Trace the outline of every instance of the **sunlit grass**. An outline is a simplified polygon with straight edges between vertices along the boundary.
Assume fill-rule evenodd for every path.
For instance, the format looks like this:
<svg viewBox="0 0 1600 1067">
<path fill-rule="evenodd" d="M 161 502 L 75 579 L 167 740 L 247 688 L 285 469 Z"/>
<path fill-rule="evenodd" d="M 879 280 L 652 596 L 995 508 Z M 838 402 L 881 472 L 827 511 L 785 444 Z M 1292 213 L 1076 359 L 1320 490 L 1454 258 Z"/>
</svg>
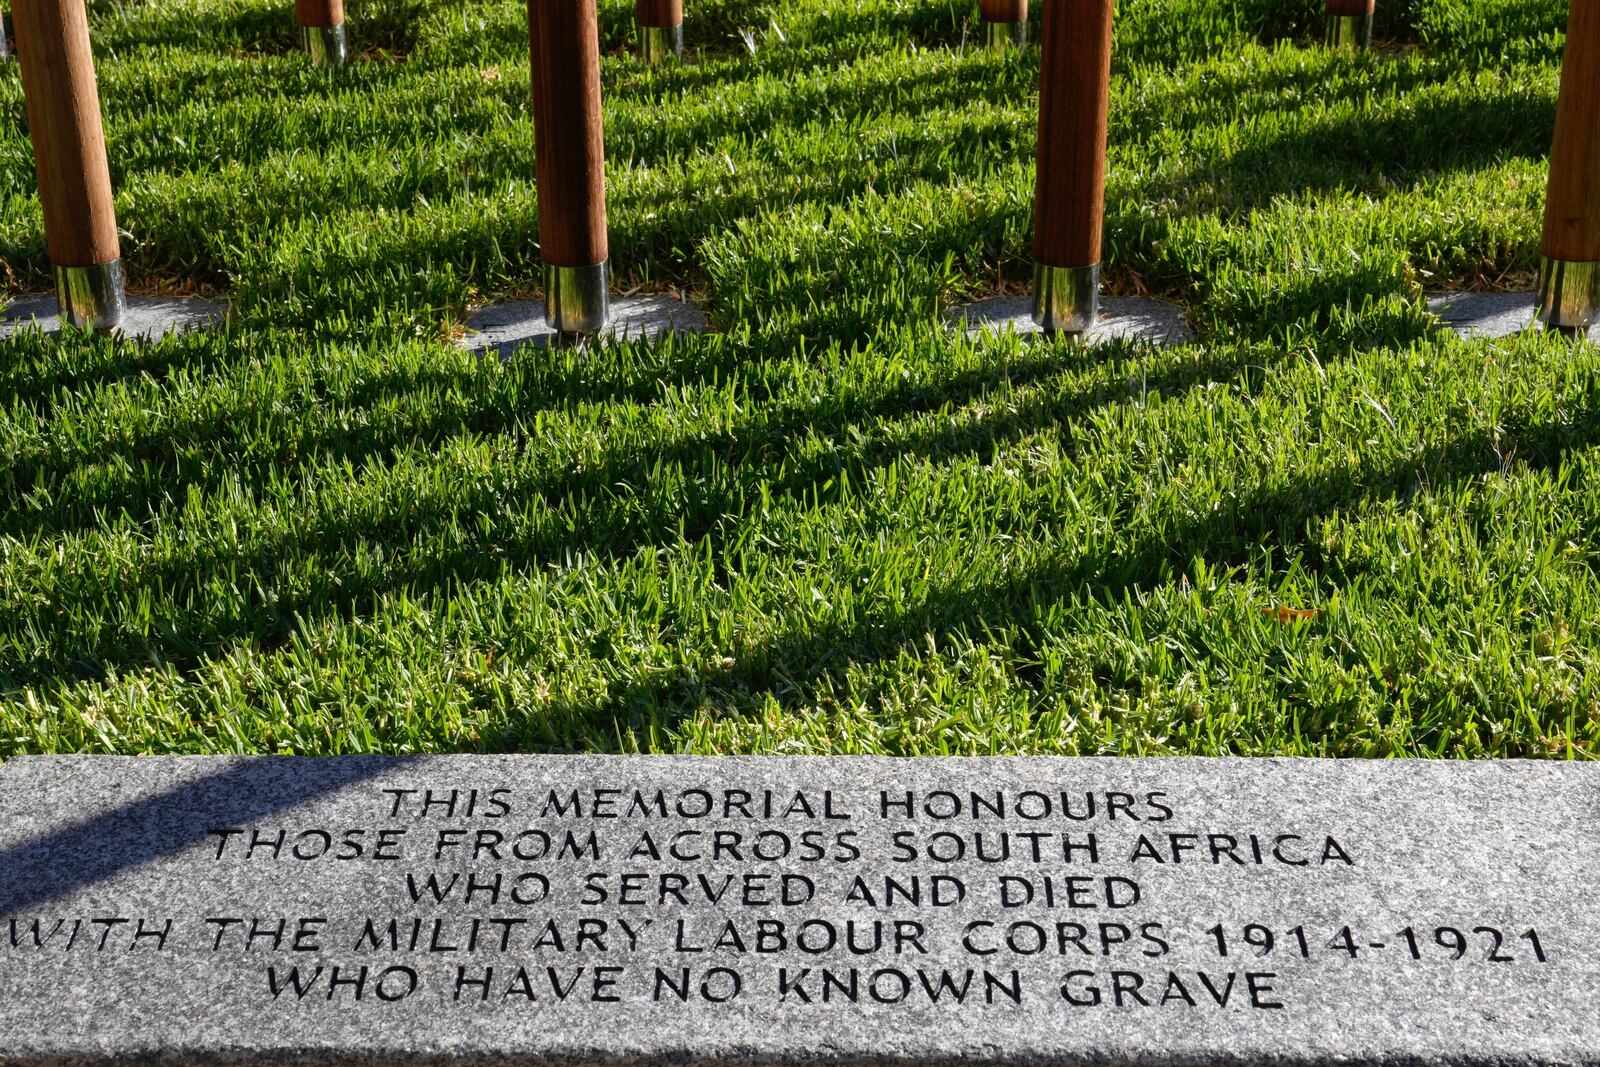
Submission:
<svg viewBox="0 0 1600 1067">
<path fill-rule="evenodd" d="M 1037 58 L 976 50 L 973 12 L 952 0 L 810 0 L 690 4 L 690 66 L 649 71 L 627 57 L 630 3 L 602 3 L 612 250 L 623 286 L 689 291 L 718 324 L 710 336 L 480 362 L 449 342 L 470 307 L 533 286 L 539 260 L 523 5 L 513 0 L 349 4 L 363 61 L 333 76 L 305 67 L 280 0 L 152 0 L 91 5 L 125 253 L 136 289 L 216 290 L 235 308 L 228 331 L 149 345 L 31 336 L 0 343 L 0 752 L 543 749 L 940 753 L 1015 752 L 1585 756 L 1600 733 L 1600 354 L 1550 338 L 1467 343 L 1436 331 L 1423 294 L 1446 286 L 1523 283 L 1534 266 L 1565 8 L 1558 0 L 1419 0 L 1385 5 L 1375 55 L 1334 55 L 1314 47 L 1321 2 L 1157 0 L 1121 5 L 1113 100 L 1105 268 L 1113 290 L 1159 292 L 1187 307 L 1201 341 L 1169 350 L 958 338 L 939 323 L 945 305 L 1028 279 Z M 48 280 L 18 75 L 0 67 L 0 267 L 16 289 Z"/>
</svg>

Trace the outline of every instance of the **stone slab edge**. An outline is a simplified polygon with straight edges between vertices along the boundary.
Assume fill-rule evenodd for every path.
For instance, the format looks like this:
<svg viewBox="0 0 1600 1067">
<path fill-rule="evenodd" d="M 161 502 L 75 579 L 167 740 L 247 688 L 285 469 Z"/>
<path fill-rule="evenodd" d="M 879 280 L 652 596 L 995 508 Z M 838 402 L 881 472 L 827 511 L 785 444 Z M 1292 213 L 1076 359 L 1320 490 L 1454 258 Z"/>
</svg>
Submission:
<svg viewBox="0 0 1600 1067">
<path fill-rule="evenodd" d="M 171 334 L 211 328 L 227 318 L 226 304 L 195 297 L 135 297 L 128 297 L 126 314 L 119 334 L 125 338 L 153 341 Z M 37 294 L 13 298 L 0 311 L 0 339 L 28 330 L 35 330 L 48 334 L 59 333 L 64 328 L 59 316 L 59 306 L 55 296 Z"/>
<path fill-rule="evenodd" d="M 1369 948 L 1366 965 L 1272 964 L 1298 976 L 1283 991 L 1292 1011 L 1071 1010 L 1049 1000 L 993 1010 L 980 1005 L 896 1011 L 861 1005 L 665 1009 L 660 1004 L 592 1005 L 579 1013 L 545 1009 L 517 1014 L 410 1001 L 401 1012 L 345 1013 L 242 996 L 235 982 L 250 968 L 202 954 L 161 969 L 133 955 L 94 957 L 100 967 L 0 955 L 0 1063 L 1203 1065 L 1202 1064 L 1600 1064 L 1600 764 L 1171 759 L 448 756 L 407 758 L 19 757 L 0 765 L 0 923 L 23 898 L 34 909 L 260 907 L 387 911 L 394 894 L 366 870 L 210 863 L 199 829 L 217 822 L 264 825 L 373 820 L 373 805 L 384 787 L 553 789 L 804 789 L 837 792 L 841 806 L 862 814 L 877 791 L 1022 793 L 1073 789 L 1146 798 L 1131 800 L 1147 820 L 1078 823 L 1108 835 L 1171 822 L 1186 831 L 1337 833 L 1356 862 L 1329 871 L 1152 865 L 1141 873 L 1155 914 L 1199 940 L 1185 944 L 1181 960 L 1151 967 L 1191 967 L 1206 936 L 1190 927 L 1219 916 L 1231 932 L 1249 920 L 1279 930 L 1295 918 L 1323 927 L 1354 923 L 1364 938 L 1401 923 L 1537 925 L 1550 939 L 1547 966 L 1452 967 L 1436 953 L 1419 964 Z M 1110 911 L 1025 913 L 1032 918 L 1106 919 Z M 911 820 L 915 830 L 972 829 L 975 823 Z M 957 909 L 960 918 L 1010 918 L 991 909 Z M 1052 958 L 1041 965 L 1049 981 L 1071 964 Z M 858 823 L 874 836 L 900 824 Z M 1071 873 L 1059 864 L 1020 874 Z M 572 900 L 550 913 L 581 911 Z M 981 830 L 1015 828 L 997 819 Z"/>
<path fill-rule="evenodd" d="M 546 324 L 544 301 L 520 300 L 488 305 L 474 312 L 466 321 L 467 332 L 457 341 L 461 347 L 474 352 L 495 352 L 505 358 L 524 346 L 546 346 L 558 341 L 559 335 Z M 694 304 L 664 296 L 621 297 L 612 301 L 609 323 L 597 336 L 601 341 L 620 340 L 653 340 L 667 333 L 698 333 L 707 330 L 707 321 L 703 312 Z"/>
<path fill-rule="evenodd" d="M 1183 308 L 1171 302 L 1150 297 L 1102 298 L 1100 317 L 1092 329 L 1080 338 L 1083 343 L 1095 345 L 1117 340 L 1133 340 L 1161 346 L 1170 346 L 1194 341 L 1194 334 Z M 1033 319 L 1031 298 L 1003 296 L 954 306 L 945 313 L 947 321 L 973 335 L 1014 333 L 1020 336 L 1037 336 L 1043 333 Z"/>
</svg>

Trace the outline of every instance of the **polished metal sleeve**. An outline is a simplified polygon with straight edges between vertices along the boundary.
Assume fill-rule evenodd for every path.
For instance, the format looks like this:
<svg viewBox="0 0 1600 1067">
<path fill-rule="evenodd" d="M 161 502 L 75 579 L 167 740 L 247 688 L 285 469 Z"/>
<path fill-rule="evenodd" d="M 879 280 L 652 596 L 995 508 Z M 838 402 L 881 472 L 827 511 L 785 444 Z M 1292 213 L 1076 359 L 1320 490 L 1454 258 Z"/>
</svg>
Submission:
<svg viewBox="0 0 1600 1067">
<path fill-rule="evenodd" d="M 112 331 L 120 328 L 126 309 L 125 280 L 121 261 L 117 260 L 106 264 L 87 267 L 55 267 L 60 315 L 67 324 L 75 328 L 102 331 Z"/>
<path fill-rule="evenodd" d="M 1360 15 L 1339 15 L 1329 14 L 1327 18 L 1325 43 L 1331 48 L 1340 49 L 1363 50 L 1369 48 L 1371 43 L 1374 16 L 1370 14 Z"/>
<path fill-rule="evenodd" d="M 1065 268 L 1036 264 L 1033 300 L 1033 319 L 1045 332 L 1084 333 L 1093 328 L 1098 316 L 1099 263 L 1083 267 Z"/>
<path fill-rule="evenodd" d="M 681 23 L 673 26 L 636 26 L 638 56 L 645 64 L 656 65 L 671 60 L 681 60 L 684 48 L 684 28 Z"/>
<path fill-rule="evenodd" d="M 1028 23 L 1024 21 L 995 21 L 983 20 L 984 45 L 987 49 L 997 51 L 1026 47 L 1028 34 Z"/>
<path fill-rule="evenodd" d="M 345 24 L 329 27 L 303 26 L 300 29 L 302 48 L 316 66 L 343 67 L 348 61 L 348 51 Z"/>
<path fill-rule="evenodd" d="M 1544 257 L 1541 263 L 1537 319 L 1545 328 L 1570 332 L 1585 331 L 1600 318 L 1600 262 L 1579 262 L 1558 260 Z"/>
<path fill-rule="evenodd" d="M 544 264 L 544 279 L 546 291 L 546 321 L 553 330 L 565 334 L 593 333 L 604 328 L 609 318 L 609 260 L 593 266 L 574 268 Z"/>
</svg>

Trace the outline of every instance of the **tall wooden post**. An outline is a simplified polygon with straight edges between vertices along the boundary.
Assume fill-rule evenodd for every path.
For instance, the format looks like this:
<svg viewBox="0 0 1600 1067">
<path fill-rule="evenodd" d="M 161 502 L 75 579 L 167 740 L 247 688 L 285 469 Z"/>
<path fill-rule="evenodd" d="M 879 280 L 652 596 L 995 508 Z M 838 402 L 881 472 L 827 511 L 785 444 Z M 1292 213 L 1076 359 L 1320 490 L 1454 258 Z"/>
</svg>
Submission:
<svg viewBox="0 0 1600 1067">
<path fill-rule="evenodd" d="M 1539 319 L 1548 328 L 1583 331 L 1600 318 L 1600 5 L 1591 0 L 1573 0 L 1570 10 L 1550 164 L 1542 242 Z"/>
<path fill-rule="evenodd" d="M 986 47 L 997 50 L 1026 46 L 1027 39 L 1028 0 L 978 0 Z"/>
<path fill-rule="evenodd" d="M 348 51 L 343 0 L 295 0 L 295 12 L 303 49 L 317 66 L 342 67 L 348 60 Z"/>
<path fill-rule="evenodd" d="M 124 283 L 114 205 L 84 0 L 13 0 L 14 27 L 38 181 L 48 254 L 54 266 L 62 318 L 75 327 L 110 330 L 119 327 L 125 310 Z"/>
<path fill-rule="evenodd" d="M 1076 333 L 1090 330 L 1097 317 L 1107 140 L 1109 84 L 1114 0 L 1046 0 L 1043 21 L 1038 150 L 1035 205 L 1035 282 L 1033 317 L 1043 330 Z"/>
<path fill-rule="evenodd" d="M 1358 50 L 1370 47 L 1375 9 L 1375 0 L 1326 0 L 1326 41 L 1329 47 Z"/>
<path fill-rule="evenodd" d="M 546 315 L 549 326 L 562 333 L 583 333 L 603 329 L 608 317 L 608 259 L 598 26 L 595 0 L 527 0 L 532 76 L 532 110 L 535 124 L 540 246 L 547 294 Z"/>
<path fill-rule="evenodd" d="M 635 0 L 635 11 L 638 54 L 644 62 L 654 65 L 670 59 L 681 59 L 683 51 L 683 0 Z"/>
</svg>

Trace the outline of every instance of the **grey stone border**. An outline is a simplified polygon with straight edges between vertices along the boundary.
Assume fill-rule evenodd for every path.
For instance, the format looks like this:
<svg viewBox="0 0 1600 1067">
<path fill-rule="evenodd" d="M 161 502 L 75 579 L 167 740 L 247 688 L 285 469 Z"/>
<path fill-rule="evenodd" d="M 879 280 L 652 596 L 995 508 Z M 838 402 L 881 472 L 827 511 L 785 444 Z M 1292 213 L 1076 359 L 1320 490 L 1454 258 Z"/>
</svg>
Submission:
<svg viewBox="0 0 1600 1067">
<path fill-rule="evenodd" d="M 1467 292 L 1434 294 L 1427 297 L 1427 308 L 1439 319 L 1442 326 L 1462 337 L 1470 339 L 1495 339 L 1509 337 L 1535 328 L 1535 316 L 1538 298 L 1536 293 L 1531 291 L 1511 292 Z M 1600 324 L 1588 330 L 1587 338 L 1600 343 Z"/>
<path fill-rule="evenodd" d="M 120 336 L 153 342 L 169 335 L 211 328 L 225 320 L 228 311 L 225 304 L 200 298 L 156 297 L 129 296 Z M 8 338 L 26 330 L 37 330 L 47 334 L 56 334 L 64 329 L 56 296 L 47 294 L 29 294 L 9 300 L 0 312 L 0 338 Z"/>
<path fill-rule="evenodd" d="M 458 343 L 468 350 L 480 354 L 493 352 L 505 358 L 526 346 L 544 347 L 556 342 L 560 336 L 546 324 L 544 301 L 518 300 L 484 306 L 467 319 L 467 332 Z M 611 301 L 609 325 L 597 335 L 600 340 L 654 340 L 667 333 L 700 333 L 707 329 L 706 316 L 695 304 L 663 296 L 652 295 L 619 298 Z"/>
<path fill-rule="evenodd" d="M 1186 343 L 1196 339 L 1184 309 L 1175 303 L 1154 298 L 1108 298 L 1101 301 L 1099 318 L 1093 329 L 1083 336 L 1084 344 L 1095 345 L 1118 340 L 1132 340 L 1164 347 Z M 1032 318 L 1031 298 L 1003 296 L 951 307 L 945 317 L 970 335 L 1000 335 L 1010 332 L 1024 337 L 1043 333 Z"/>
</svg>

